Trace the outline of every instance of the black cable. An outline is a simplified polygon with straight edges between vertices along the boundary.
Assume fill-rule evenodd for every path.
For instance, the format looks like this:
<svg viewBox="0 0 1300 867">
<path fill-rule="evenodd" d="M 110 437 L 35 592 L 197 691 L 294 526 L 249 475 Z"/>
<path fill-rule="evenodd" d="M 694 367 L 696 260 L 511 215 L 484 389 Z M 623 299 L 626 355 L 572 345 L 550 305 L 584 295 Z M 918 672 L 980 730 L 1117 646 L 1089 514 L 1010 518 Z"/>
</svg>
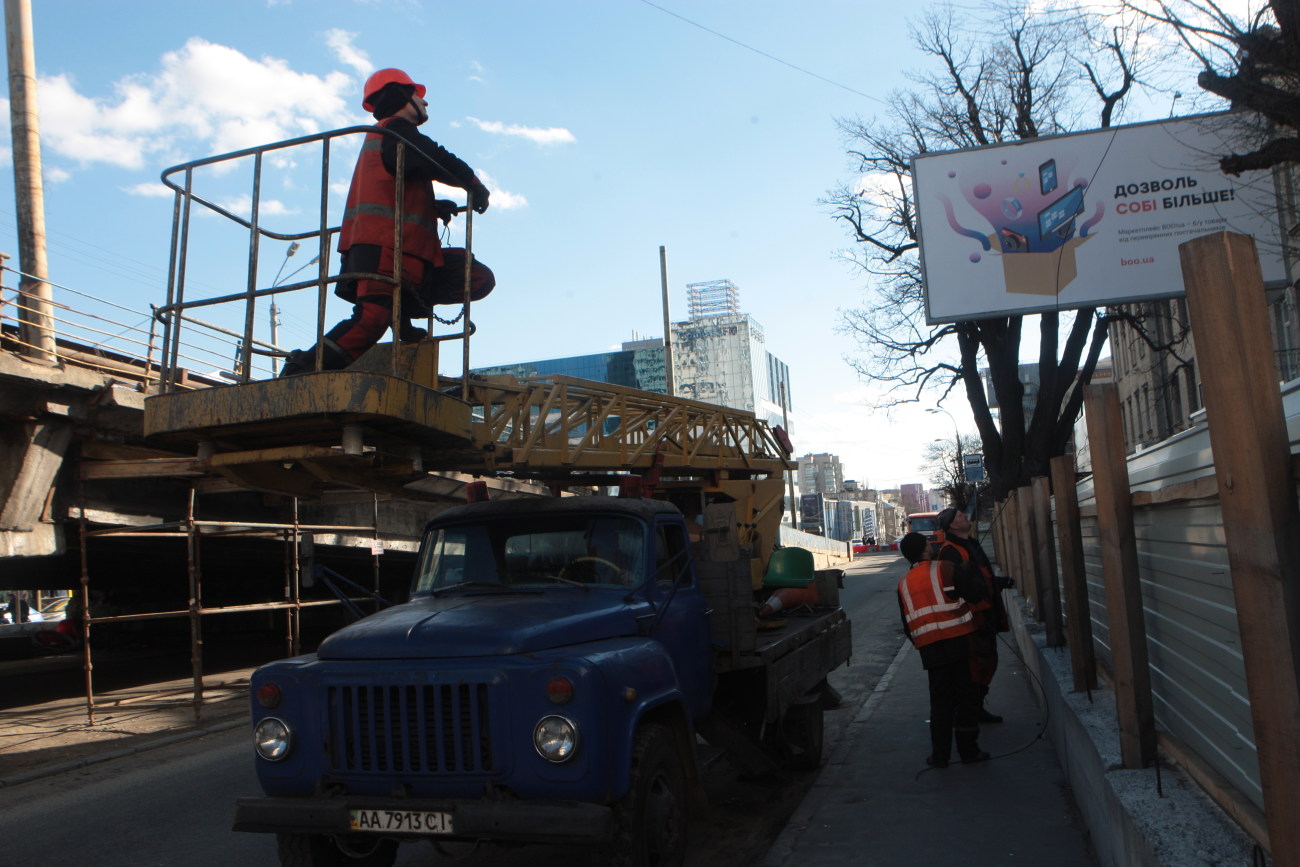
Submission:
<svg viewBox="0 0 1300 867">
<path fill-rule="evenodd" d="M 798 66 L 703 25 L 686 17 L 647 0 L 640 0 L 646 5 L 745 49 L 807 75 L 865 98 L 887 105 L 887 101 L 855 89 Z"/>
</svg>

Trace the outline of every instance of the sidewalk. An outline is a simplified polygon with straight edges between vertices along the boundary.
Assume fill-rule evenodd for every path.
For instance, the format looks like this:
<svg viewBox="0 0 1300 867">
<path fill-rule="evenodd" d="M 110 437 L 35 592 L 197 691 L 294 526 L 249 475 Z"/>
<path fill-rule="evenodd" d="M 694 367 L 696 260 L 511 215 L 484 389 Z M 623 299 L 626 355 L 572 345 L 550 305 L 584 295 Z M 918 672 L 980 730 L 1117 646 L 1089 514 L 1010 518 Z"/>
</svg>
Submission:
<svg viewBox="0 0 1300 867">
<path fill-rule="evenodd" d="M 981 727 L 980 746 L 993 756 L 990 761 L 972 766 L 955 761 L 946 769 L 929 769 L 924 760 L 929 751 L 927 678 L 916 651 L 907 642 L 839 739 L 814 785 L 766 857 L 765 867 L 792 865 L 883 865 L 922 864 L 932 867 L 1050 863 L 1054 867 L 1083 867 L 1097 863 L 1051 744 L 1038 736 L 1045 728 L 1044 713 L 1025 669 L 1006 644 L 1000 644 L 1000 665 L 986 705 L 1006 721 Z"/>
<path fill-rule="evenodd" d="M 0 709 L 0 788 L 106 761 L 191 738 L 248 724 L 247 682 L 252 669 L 212 675 L 206 680 L 202 713 L 196 722 L 192 698 L 191 679 L 97 693 L 94 725 L 88 723 L 85 695 L 28 706 Z"/>
<path fill-rule="evenodd" d="M 1027 619 L 1023 599 L 1016 595 L 1008 606 L 1013 628 L 999 642 L 1000 665 L 988 700 L 989 709 L 1004 716 L 1005 723 L 981 726 L 980 744 L 993 758 L 978 765 L 953 764 L 948 769 L 928 769 L 923 760 L 929 751 L 927 680 L 915 650 L 906 643 L 875 690 L 856 711 L 808 794 L 768 854 L 764 866 L 924 864 L 929 867 L 1029 864 L 1176 867 L 1258 864 L 1255 842 L 1213 803 L 1182 768 L 1163 757 L 1158 767 L 1134 770 L 1121 766 L 1114 693 L 1103 687 L 1088 694 L 1073 693 L 1068 650 L 1046 648 L 1042 626 Z"/>
</svg>

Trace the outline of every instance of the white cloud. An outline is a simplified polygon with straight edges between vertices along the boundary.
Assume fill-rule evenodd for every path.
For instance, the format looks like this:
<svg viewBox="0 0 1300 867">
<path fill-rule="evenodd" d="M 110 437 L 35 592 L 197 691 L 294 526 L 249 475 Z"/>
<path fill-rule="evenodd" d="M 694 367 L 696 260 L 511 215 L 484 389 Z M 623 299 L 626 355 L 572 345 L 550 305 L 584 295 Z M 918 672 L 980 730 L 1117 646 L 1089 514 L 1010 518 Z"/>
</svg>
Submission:
<svg viewBox="0 0 1300 867">
<path fill-rule="evenodd" d="M 156 181 L 150 181 L 128 186 L 122 188 L 122 190 L 130 195 L 153 198 L 164 198 L 174 196 L 175 192 L 170 188 Z"/>
<path fill-rule="evenodd" d="M 217 201 L 217 204 L 231 213 L 246 219 L 251 218 L 251 208 L 252 202 L 251 195 L 242 194 Z M 275 216 L 290 215 L 298 213 L 298 209 L 289 207 L 279 200 L 262 198 L 259 204 L 259 222 L 269 216 Z"/>
<path fill-rule="evenodd" d="M 339 61 L 354 69 L 362 76 L 367 76 L 376 69 L 365 52 L 355 47 L 353 43 L 357 33 L 335 28 L 325 32 L 326 44 L 331 50 Z"/>
<path fill-rule="evenodd" d="M 479 178 L 490 191 L 489 208 L 495 210 L 515 210 L 527 207 L 528 203 L 526 198 L 522 194 L 512 193 L 501 188 L 492 177 L 479 169 L 476 173 Z M 464 191 L 458 188 L 447 186 L 434 182 L 435 194 L 440 198 L 449 198 L 463 203 L 464 197 Z"/>
<path fill-rule="evenodd" d="M 322 76 L 294 71 L 280 58 L 253 59 L 230 47 L 193 37 L 182 48 L 163 54 L 156 72 L 129 76 L 114 83 L 112 96 L 92 98 L 79 93 L 73 80 L 62 75 L 39 79 L 39 100 L 43 146 L 49 155 L 70 160 L 82 166 L 100 163 L 133 170 L 142 169 L 169 156 L 173 159 L 226 152 L 351 124 L 356 120 L 350 104 L 357 88 L 352 77 L 338 70 Z M 331 31 L 331 46 L 341 55 L 351 51 L 349 63 L 363 62 L 364 56 L 350 47 L 350 36 Z"/>
<path fill-rule="evenodd" d="M 484 121 L 471 116 L 466 118 L 484 132 L 525 138 L 538 144 L 547 145 L 576 142 L 576 137 L 567 129 L 558 127 L 544 128 L 528 127 L 512 124 L 508 125 L 497 121 Z"/>
</svg>

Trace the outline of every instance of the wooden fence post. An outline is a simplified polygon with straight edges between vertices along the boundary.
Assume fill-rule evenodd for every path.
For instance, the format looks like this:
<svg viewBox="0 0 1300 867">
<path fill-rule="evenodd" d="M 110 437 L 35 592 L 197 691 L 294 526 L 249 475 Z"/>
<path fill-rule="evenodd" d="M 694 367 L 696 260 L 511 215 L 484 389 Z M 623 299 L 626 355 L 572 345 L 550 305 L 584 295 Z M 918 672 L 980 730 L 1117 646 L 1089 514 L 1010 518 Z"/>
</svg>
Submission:
<svg viewBox="0 0 1300 867">
<path fill-rule="evenodd" d="M 1019 575 L 1019 565 L 1015 547 L 1014 524 L 1016 517 L 1015 492 L 1010 490 L 1003 501 L 1001 510 L 999 514 L 999 541 L 1001 546 L 999 560 L 1002 569 L 1005 574 L 1013 576 Z"/>
<path fill-rule="evenodd" d="M 1300 511 L 1297 507 L 1288 436 L 1278 383 L 1278 369 L 1269 330 L 1263 282 L 1253 239 L 1239 234 L 1217 233 L 1179 245 L 1189 312 L 1196 344 L 1232 579 L 1271 851 L 1275 864 L 1300 864 L 1300 670 L 1300 638 L 1294 631 L 1300 619 Z"/>
<path fill-rule="evenodd" d="M 1156 741 L 1144 618 L 1129 483 L 1117 387 L 1112 384 L 1086 386 L 1085 411 L 1091 452 L 1112 654 L 1122 759 L 1126 768 L 1145 768 L 1155 756 Z"/>
<path fill-rule="evenodd" d="M 1035 562 L 1037 569 L 1038 591 L 1041 602 L 1041 618 L 1045 627 L 1046 647 L 1061 647 L 1064 643 L 1059 586 L 1056 567 L 1051 515 L 1050 482 L 1046 476 L 1036 476 L 1031 481 L 1034 511 Z"/>
<path fill-rule="evenodd" d="M 1067 455 L 1051 459 L 1052 483 L 1056 507 L 1056 524 L 1061 566 L 1068 645 L 1070 649 L 1074 691 L 1094 690 L 1097 686 L 1095 649 L 1093 645 L 1086 573 L 1084 564 L 1080 517 L 1076 485 L 1076 458 Z"/>
<path fill-rule="evenodd" d="M 1028 595 L 1033 604 L 1034 619 L 1042 621 L 1042 602 L 1039 591 L 1038 569 L 1035 554 L 1036 547 L 1034 499 L 1031 486 L 1025 485 L 1017 489 L 1017 499 L 1018 509 L 1015 527 L 1018 540 L 1018 551 L 1024 582 L 1023 586 L 1029 590 Z"/>
</svg>

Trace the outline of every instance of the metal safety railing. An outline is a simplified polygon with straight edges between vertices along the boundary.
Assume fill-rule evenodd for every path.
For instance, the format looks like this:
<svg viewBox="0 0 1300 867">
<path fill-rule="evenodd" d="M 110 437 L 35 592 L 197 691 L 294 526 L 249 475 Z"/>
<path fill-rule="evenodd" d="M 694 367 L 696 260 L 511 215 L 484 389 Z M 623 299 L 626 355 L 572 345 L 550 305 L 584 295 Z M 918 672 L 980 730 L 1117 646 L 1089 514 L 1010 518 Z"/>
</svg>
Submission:
<svg viewBox="0 0 1300 867">
<path fill-rule="evenodd" d="M 273 334 L 258 337 L 257 304 L 290 293 L 314 290 L 315 343 L 319 368 L 326 325 L 326 304 L 332 286 L 345 281 L 373 279 L 396 287 L 400 280 L 390 275 L 366 272 L 330 273 L 332 246 L 340 226 L 330 224 L 331 162 L 336 141 L 356 136 L 381 135 L 396 140 L 396 175 L 403 176 L 411 142 L 386 129 L 375 126 L 355 126 L 287 140 L 179 164 L 162 172 L 162 182 L 175 193 L 166 303 L 156 310 L 163 327 L 161 355 L 161 390 L 177 389 L 185 326 L 196 322 L 193 311 L 222 309 L 230 305 L 243 305 L 233 322 L 220 327 L 232 343 L 234 381 L 243 383 L 264 375 L 275 376 L 275 360 L 287 356 Z M 193 297 L 191 270 L 211 267 L 210 257 L 196 264 L 196 218 L 200 214 L 220 216 L 223 231 L 233 226 L 244 235 L 242 256 L 248 258 L 242 290 L 208 297 Z M 262 212 L 268 167 L 297 165 L 319 159 L 318 210 L 315 225 L 302 231 L 274 231 L 264 224 Z M 267 280 L 260 269 L 263 247 L 267 241 L 288 242 L 293 252 L 301 245 L 315 251 L 316 272 L 309 279 L 280 283 L 280 273 Z M 215 193 L 200 194 L 195 187 L 200 179 L 225 179 L 243 168 L 251 173 L 247 218 L 234 212 L 233 207 L 217 203 Z M 459 212 L 465 215 L 466 266 L 463 316 L 460 331 L 428 338 L 434 341 L 461 340 L 463 344 L 463 379 L 469 370 L 469 338 L 474 330 L 469 317 L 473 211 L 468 206 Z M 402 261 L 403 196 L 395 197 L 393 261 Z M 392 333 L 396 344 L 402 321 L 402 291 L 393 292 Z M 204 313 L 206 319 L 232 318 L 225 311 L 220 315 Z M 433 331 L 433 315 L 429 317 L 428 330 Z M 268 327 L 275 332 L 274 315 Z"/>
<path fill-rule="evenodd" d="M 36 357 L 48 355 L 46 345 L 53 345 L 53 361 L 97 371 L 121 380 L 148 387 L 159 380 L 160 340 L 155 311 L 132 308 L 56 282 L 41 281 L 52 290 L 52 298 L 38 301 L 22 288 L 8 286 L 12 276 L 25 285 L 37 278 L 0 262 L 0 350 Z M 177 344 L 178 380 L 188 386 L 216 383 L 233 378 L 233 357 L 224 343 L 233 333 L 219 326 L 191 318 L 192 329 L 185 341 Z M 40 339 L 41 335 L 52 338 L 48 342 Z"/>
</svg>

